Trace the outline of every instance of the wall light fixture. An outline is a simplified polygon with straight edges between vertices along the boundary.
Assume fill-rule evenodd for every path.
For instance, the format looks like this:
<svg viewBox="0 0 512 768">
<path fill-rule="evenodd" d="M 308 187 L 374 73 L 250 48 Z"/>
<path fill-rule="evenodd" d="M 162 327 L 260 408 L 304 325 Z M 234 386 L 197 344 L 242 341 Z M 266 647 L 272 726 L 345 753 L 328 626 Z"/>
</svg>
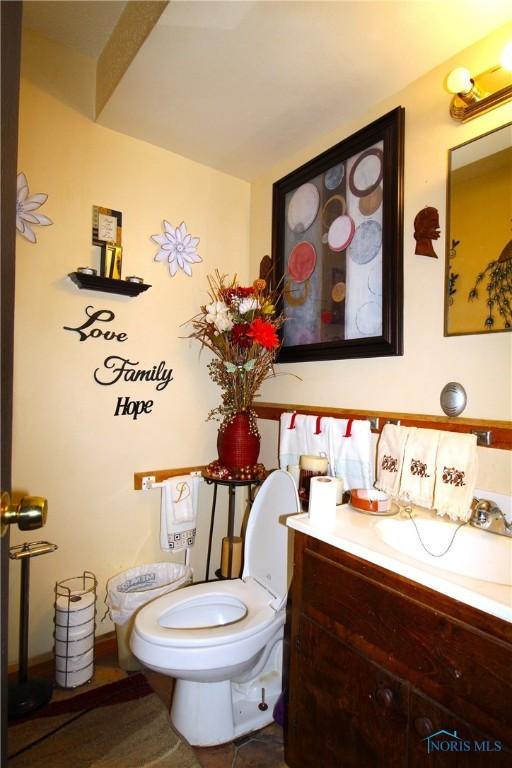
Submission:
<svg viewBox="0 0 512 768">
<path fill-rule="evenodd" d="M 465 122 L 486 112 L 512 99 L 512 41 L 504 47 L 500 59 L 500 63 L 473 78 L 467 68 L 458 67 L 451 71 L 447 77 L 446 82 L 447 91 L 454 94 L 450 104 L 450 114 L 456 121 Z"/>
</svg>

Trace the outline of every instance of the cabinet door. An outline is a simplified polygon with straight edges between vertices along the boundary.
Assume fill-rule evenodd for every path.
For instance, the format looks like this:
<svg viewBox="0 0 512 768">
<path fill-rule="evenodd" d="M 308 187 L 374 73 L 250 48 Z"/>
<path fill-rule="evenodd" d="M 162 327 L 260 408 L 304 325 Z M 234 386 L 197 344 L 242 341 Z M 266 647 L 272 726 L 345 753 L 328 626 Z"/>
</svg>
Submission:
<svg viewBox="0 0 512 768">
<path fill-rule="evenodd" d="M 364 657 L 355 653 L 316 624 L 302 616 L 297 636 L 292 638 L 290 692 L 286 760 L 290 768 L 370 768 L 395 768 L 406 765 L 407 734 L 408 686 Z"/>
<path fill-rule="evenodd" d="M 474 768 L 493 768 L 497 766 L 512 766 L 512 753 L 500 742 L 469 725 L 450 712 L 413 690 L 411 694 L 409 748 L 409 768 Z"/>
</svg>

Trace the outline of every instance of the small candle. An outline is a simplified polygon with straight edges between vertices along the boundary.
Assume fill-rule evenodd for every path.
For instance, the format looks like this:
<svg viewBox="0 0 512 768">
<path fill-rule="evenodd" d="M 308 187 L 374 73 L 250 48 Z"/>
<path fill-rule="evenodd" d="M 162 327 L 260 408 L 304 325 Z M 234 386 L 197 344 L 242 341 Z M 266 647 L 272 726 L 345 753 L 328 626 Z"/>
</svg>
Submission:
<svg viewBox="0 0 512 768">
<path fill-rule="evenodd" d="M 314 455 L 300 455 L 300 468 L 306 470 L 319 473 L 326 473 L 328 468 L 328 459 L 325 457 Z"/>
</svg>

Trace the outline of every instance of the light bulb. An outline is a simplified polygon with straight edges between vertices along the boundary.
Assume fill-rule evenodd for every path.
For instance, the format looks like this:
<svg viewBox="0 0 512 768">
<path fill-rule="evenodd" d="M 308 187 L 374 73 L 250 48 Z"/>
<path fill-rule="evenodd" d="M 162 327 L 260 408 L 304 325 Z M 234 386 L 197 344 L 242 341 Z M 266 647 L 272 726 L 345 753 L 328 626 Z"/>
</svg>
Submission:
<svg viewBox="0 0 512 768">
<path fill-rule="evenodd" d="M 447 78 L 446 84 L 448 91 L 454 94 L 467 94 L 472 90 L 473 84 L 469 70 L 463 67 L 458 67 L 450 72 Z"/>
<path fill-rule="evenodd" d="M 508 71 L 512 71 L 512 41 L 506 44 L 501 53 L 500 62 L 502 68 Z"/>
</svg>

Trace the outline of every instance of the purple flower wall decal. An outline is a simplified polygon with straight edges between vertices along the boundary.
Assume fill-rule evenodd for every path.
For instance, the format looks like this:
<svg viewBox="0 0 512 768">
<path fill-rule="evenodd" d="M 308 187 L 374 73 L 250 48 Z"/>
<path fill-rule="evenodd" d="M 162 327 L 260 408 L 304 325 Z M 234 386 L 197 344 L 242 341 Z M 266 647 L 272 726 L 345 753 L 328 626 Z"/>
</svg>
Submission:
<svg viewBox="0 0 512 768">
<path fill-rule="evenodd" d="M 20 172 L 17 177 L 16 225 L 17 231 L 30 242 L 36 243 L 36 237 L 31 225 L 47 226 L 53 224 L 52 220 L 46 216 L 34 212 L 46 202 L 48 195 L 43 193 L 29 194 L 29 189 L 26 177 L 24 173 Z"/>
</svg>

